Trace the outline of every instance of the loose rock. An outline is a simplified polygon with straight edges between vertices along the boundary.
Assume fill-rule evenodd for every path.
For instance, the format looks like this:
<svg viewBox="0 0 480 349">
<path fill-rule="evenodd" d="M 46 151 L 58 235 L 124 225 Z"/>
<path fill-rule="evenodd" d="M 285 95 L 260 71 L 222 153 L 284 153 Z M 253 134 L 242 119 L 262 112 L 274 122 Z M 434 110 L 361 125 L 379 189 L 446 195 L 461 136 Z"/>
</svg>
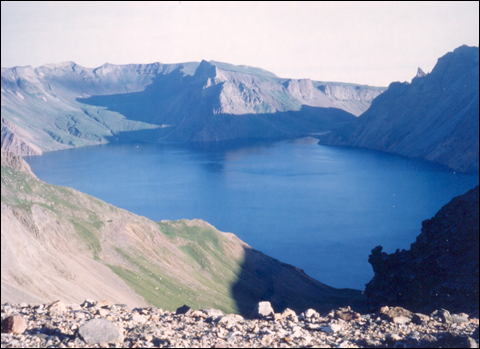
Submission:
<svg viewBox="0 0 480 349">
<path fill-rule="evenodd" d="M 130 311 L 128 307 L 104 304 L 91 301 L 83 303 L 85 307 L 75 310 L 68 306 L 65 312 L 36 311 L 43 309 L 47 309 L 49 305 L 3 304 L 1 308 L 2 320 L 20 312 L 26 324 L 26 330 L 22 333 L 2 333 L 2 348 L 19 347 L 122 347 L 127 348 L 158 347 L 299 347 L 340 348 L 389 347 L 395 348 L 442 347 L 475 347 L 477 343 L 473 336 L 478 336 L 478 319 L 472 318 L 459 324 L 441 322 L 422 314 L 420 323 L 400 324 L 386 318 L 382 320 L 378 314 L 362 314 L 359 319 L 343 320 L 335 314 L 354 312 L 349 308 L 334 309 L 329 316 L 316 312 L 305 310 L 302 315 L 312 315 L 302 319 L 296 316 L 295 311 L 285 310 L 281 315 L 284 319 L 244 319 L 241 315 L 229 314 L 224 315 L 220 310 L 193 310 L 188 314 L 178 314 L 153 307 L 137 308 Z M 109 311 L 107 318 L 95 318 L 100 311 Z M 89 327 L 93 327 L 88 334 L 84 330 Z M 466 318 L 465 314 L 457 314 L 461 318 Z"/>
<path fill-rule="evenodd" d="M 27 327 L 26 323 L 22 316 L 18 315 L 12 315 L 3 320 L 1 326 L 1 332 L 8 333 L 20 334 L 24 333 Z"/>
<path fill-rule="evenodd" d="M 89 321 L 83 325 L 78 329 L 78 333 L 83 339 L 87 344 L 110 343 L 119 342 L 123 342 L 123 336 L 121 332 L 118 327 L 111 322 L 105 319 L 94 319 Z"/>
<path fill-rule="evenodd" d="M 254 310 L 251 317 L 255 319 L 273 319 L 274 317 L 274 311 L 270 303 L 270 302 L 265 301 L 263 302 L 259 302 L 257 306 Z"/>
</svg>

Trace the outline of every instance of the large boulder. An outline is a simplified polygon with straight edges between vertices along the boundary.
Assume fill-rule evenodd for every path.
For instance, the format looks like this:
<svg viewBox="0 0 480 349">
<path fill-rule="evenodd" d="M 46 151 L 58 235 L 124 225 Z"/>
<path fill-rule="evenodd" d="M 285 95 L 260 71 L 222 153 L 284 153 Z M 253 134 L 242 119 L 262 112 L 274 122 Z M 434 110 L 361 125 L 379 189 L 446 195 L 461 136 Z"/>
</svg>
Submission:
<svg viewBox="0 0 480 349">
<path fill-rule="evenodd" d="M 120 329 L 114 324 L 108 320 L 103 318 L 98 319 L 94 319 L 87 322 L 78 329 L 78 335 L 82 337 L 84 341 L 88 344 L 111 343 L 122 343 L 124 338 L 122 333 Z"/>
<path fill-rule="evenodd" d="M 273 319 L 274 317 L 274 311 L 269 301 L 263 301 L 258 303 L 251 316 L 251 318 L 256 319 Z"/>
</svg>

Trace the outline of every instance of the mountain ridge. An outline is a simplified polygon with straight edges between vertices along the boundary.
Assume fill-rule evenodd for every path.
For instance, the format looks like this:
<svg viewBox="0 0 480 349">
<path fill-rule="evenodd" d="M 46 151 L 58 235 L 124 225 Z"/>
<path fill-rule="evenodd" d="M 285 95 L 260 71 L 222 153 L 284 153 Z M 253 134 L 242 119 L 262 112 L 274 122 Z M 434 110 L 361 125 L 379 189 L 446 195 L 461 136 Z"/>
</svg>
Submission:
<svg viewBox="0 0 480 349">
<path fill-rule="evenodd" d="M 164 64 L 160 63 L 116 65 L 107 63 L 97 68 L 86 68 L 71 62 L 45 65 L 37 68 L 27 67 L 2 68 L 2 149 L 13 151 L 22 155 L 39 155 L 43 152 L 80 146 L 119 141 L 154 141 L 163 140 L 186 141 L 211 141 L 244 138 L 272 138 L 293 137 L 331 129 L 334 125 L 348 120 L 364 111 L 373 99 L 385 89 L 360 85 L 277 78 L 274 74 L 259 68 L 236 66 L 227 63 L 202 61 L 176 64 Z"/>
<path fill-rule="evenodd" d="M 439 58 L 431 73 L 422 76 L 418 75 L 409 83 L 393 82 L 386 91 L 373 101 L 371 107 L 357 119 L 320 138 L 320 144 L 356 146 L 389 152 L 410 157 L 418 157 L 445 165 L 457 171 L 478 173 L 479 159 L 479 72 L 478 47 L 469 47 L 464 45 Z"/>
</svg>

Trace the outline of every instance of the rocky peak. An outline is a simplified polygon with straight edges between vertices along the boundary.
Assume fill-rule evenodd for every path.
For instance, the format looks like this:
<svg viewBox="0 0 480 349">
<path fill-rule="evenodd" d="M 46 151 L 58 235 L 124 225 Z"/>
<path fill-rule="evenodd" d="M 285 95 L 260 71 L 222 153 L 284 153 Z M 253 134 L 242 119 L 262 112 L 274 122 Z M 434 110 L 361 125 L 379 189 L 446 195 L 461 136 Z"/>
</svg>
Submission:
<svg viewBox="0 0 480 349">
<path fill-rule="evenodd" d="M 417 75 L 414 77 L 419 78 L 426 76 L 426 73 L 419 67 L 418 66 Z"/>
<path fill-rule="evenodd" d="M 202 60 L 197 68 L 195 72 L 194 77 L 199 78 L 214 78 L 216 75 L 216 67 L 209 62 L 204 60 Z"/>
</svg>

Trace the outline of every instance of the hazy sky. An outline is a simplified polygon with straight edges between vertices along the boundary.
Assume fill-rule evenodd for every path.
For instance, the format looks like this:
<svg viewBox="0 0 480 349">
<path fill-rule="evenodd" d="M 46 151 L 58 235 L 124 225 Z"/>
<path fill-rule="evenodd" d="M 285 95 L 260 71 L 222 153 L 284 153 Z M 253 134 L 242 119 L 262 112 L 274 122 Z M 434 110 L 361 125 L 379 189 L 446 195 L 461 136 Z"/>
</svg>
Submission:
<svg viewBox="0 0 480 349">
<path fill-rule="evenodd" d="M 281 77 L 359 83 L 386 87 L 391 81 L 410 81 L 419 67 L 429 73 L 439 57 L 461 45 L 479 46 L 479 2 L 308 2 L 140 2 L 43 2 L 1 1 L 1 67 L 9 67 L 23 65 L 39 66 L 48 63 L 71 61 L 86 67 L 97 67 L 107 62 L 115 64 L 160 62 L 165 63 L 178 63 L 205 59 L 263 68 Z"/>
</svg>

